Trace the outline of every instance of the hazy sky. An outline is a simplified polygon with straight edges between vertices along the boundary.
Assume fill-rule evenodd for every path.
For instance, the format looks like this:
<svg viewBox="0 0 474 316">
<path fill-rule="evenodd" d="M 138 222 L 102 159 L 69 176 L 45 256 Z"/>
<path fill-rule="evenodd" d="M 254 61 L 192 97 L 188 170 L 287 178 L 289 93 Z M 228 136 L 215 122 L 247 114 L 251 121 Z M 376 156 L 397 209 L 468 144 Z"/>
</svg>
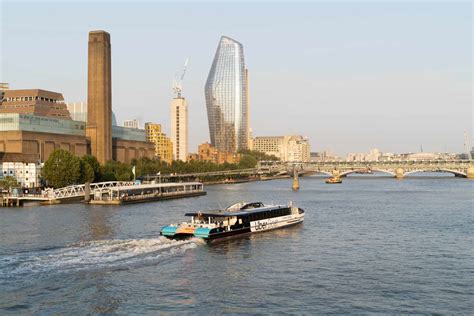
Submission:
<svg viewBox="0 0 474 316">
<path fill-rule="evenodd" d="M 473 123 L 472 40 L 472 2 L 440 3 L 335 2 L 291 3 L 279 2 L 251 3 L 234 3 L 92 2 L 63 3 L 57 2 L 15 2 L 1 1 L 1 64 L 0 81 L 9 82 L 12 89 L 40 88 L 63 93 L 66 102 L 87 101 L 87 44 L 89 31 L 101 29 L 111 33 L 112 59 L 113 108 L 119 122 L 125 119 L 138 118 L 142 126 L 145 121 L 161 122 L 169 135 L 169 105 L 172 98 L 172 77 L 181 71 L 186 57 L 190 59 L 183 92 L 189 103 L 190 152 L 196 152 L 197 144 L 210 140 L 204 94 L 204 86 L 220 36 L 227 35 L 243 43 L 246 62 L 250 76 L 251 125 L 254 136 L 300 134 L 309 137 L 312 151 L 331 150 L 337 153 L 364 152 L 374 147 L 386 152 L 417 152 L 422 144 L 425 151 L 463 151 L 463 135 L 466 130 L 472 139 Z"/>
</svg>

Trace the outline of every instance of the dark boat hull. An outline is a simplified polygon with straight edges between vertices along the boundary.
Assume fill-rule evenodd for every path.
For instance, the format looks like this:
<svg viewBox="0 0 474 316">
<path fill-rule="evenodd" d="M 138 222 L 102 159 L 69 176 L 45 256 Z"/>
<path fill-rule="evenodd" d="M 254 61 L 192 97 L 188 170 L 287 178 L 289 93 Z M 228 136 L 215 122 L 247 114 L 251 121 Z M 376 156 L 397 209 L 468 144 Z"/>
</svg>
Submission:
<svg viewBox="0 0 474 316">
<path fill-rule="evenodd" d="M 232 238 L 242 237 L 254 233 L 261 233 L 281 229 L 290 227 L 298 225 L 303 223 L 303 221 L 297 221 L 283 226 L 256 232 L 251 231 L 250 227 L 247 227 L 230 231 L 215 233 L 211 234 L 206 238 L 201 238 L 204 240 L 209 243 L 210 243 L 222 240 L 226 240 Z M 189 233 L 188 235 L 184 234 L 176 234 L 173 236 L 164 236 L 170 239 L 180 240 L 195 237 Z"/>
</svg>

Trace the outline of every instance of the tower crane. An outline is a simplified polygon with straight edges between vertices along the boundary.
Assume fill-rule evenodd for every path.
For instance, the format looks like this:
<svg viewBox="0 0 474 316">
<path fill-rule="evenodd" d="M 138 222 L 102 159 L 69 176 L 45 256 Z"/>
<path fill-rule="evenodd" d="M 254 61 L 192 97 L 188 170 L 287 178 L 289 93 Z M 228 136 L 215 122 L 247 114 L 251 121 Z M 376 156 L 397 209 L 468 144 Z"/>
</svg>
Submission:
<svg viewBox="0 0 474 316">
<path fill-rule="evenodd" d="M 464 132 L 464 146 L 467 157 L 470 160 L 472 160 L 472 156 L 470 150 L 469 142 L 467 134 L 467 132 Z"/>
<path fill-rule="evenodd" d="M 189 60 L 189 58 L 186 58 L 182 73 L 179 79 L 175 76 L 173 80 L 173 89 L 175 96 L 175 98 L 181 98 L 182 88 L 183 81 L 187 68 Z"/>
</svg>

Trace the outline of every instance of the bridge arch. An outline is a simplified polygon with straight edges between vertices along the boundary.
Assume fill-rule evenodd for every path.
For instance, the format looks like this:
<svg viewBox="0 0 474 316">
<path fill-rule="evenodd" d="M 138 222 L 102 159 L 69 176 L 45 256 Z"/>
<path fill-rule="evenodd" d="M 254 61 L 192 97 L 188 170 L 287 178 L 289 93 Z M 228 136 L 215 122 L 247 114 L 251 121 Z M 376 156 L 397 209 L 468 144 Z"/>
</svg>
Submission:
<svg viewBox="0 0 474 316">
<path fill-rule="evenodd" d="M 391 175 L 392 176 L 396 176 L 395 172 L 389 170 L 381 169 L 375 169 L 371 168 L 370 170 L 373 172 L 379 172 Z M 355 173 L 362 170 L 368 170 L 366 169 L 356 169 L 354 170 L 349 170 L 344 172 L 339 175 L 342 177 L 344 177 L 350 174 Z"/>
<path fill-rule="evenodd" d="M 430 169 L 416 169 L 418 170 L 413 170 L 405 172 L 404 175 L 405 176 L 416 173 L 421 172 L 432 172 L 449 173 L 453 174 L 456 176 L 463 177 L 467 177 L 467 174 L 462 172 L 462 171 L 457 170 L 445 169 L 434 169 L 436 170 Z"/>
<path fill-rule="evenodd" d="M 323 174 L 328 176 L 332 176 L 332 173 L 327 171 L 315 170 L 313 170 L 311 171 L 317 174 Z"/>
</svg>

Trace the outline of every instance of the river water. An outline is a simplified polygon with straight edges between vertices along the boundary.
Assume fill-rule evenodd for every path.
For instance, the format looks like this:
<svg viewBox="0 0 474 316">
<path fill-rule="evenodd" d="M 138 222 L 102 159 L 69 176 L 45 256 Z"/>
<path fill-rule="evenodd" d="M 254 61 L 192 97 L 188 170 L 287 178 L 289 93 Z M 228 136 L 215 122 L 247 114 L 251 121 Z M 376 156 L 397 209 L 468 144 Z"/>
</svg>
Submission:
<svg viewBox="0 0 474 316">
<path fill-rule="evenodd" d="M 39 206 L 0 210 L 0 314 L 167 314 L 182 313 L 205 314 L 277 314 L 326 314 L 409 313 L 470 314 L 474 309 L 474 181 L 451 177 L 426 176 L 401 180 L 371 176 L 350 176 L 340 185 L 327 185 L 321 177 L 302 178 L 299 192 L 292 192 L 291 179 L 228 185 L 207 186 L 208 196 L 118 207 L 90 206 L 76 204 L 45 207 Z M 306 211 L 304 224 L 290 228 L 252 235 L 208 245 L 199 240 L 171 241 L 158 236 L 160 228 L 168 223 L 182 221 L 184 212 L 222 207 L 241 200 L 284 204 L 291 200 Z"/>
</svg>

